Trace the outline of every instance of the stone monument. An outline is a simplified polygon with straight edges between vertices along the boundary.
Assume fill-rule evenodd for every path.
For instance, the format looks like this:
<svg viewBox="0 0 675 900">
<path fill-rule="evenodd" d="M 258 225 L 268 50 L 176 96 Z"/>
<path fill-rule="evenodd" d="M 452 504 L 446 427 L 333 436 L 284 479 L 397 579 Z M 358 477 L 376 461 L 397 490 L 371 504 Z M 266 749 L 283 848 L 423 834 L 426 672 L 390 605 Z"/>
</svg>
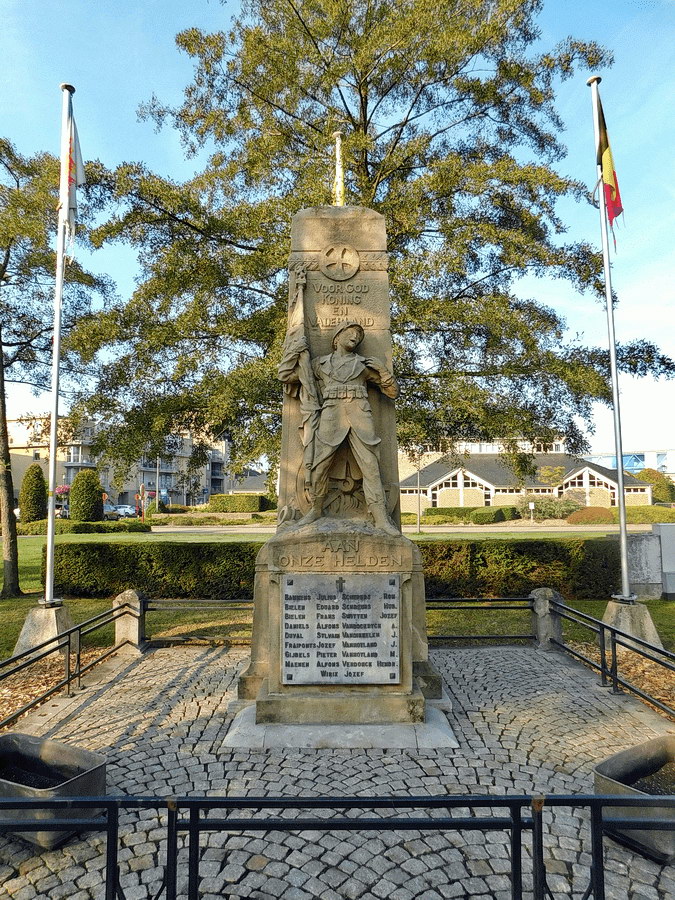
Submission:
<svg viewBox="0 0 675 900">
<path fill-rule="evenodd" d="M 401 534 L 394 401 L 399 391 L 393 371 L 386 235 L 383 215 L 367 208 L 336 206 L 302 209 L 292 219 L 288 327 L 278 375 L 284 389 L 278 530 L 257 555 L 251 663 L 239 680 L 239 699 L 254 702 L 256 724 L 341 725 L 420 723 L 425 720 L 425 699 L 441 697 L 441 680 L 428 662 L 423 572 L 419 549 Z"/>
</svg>

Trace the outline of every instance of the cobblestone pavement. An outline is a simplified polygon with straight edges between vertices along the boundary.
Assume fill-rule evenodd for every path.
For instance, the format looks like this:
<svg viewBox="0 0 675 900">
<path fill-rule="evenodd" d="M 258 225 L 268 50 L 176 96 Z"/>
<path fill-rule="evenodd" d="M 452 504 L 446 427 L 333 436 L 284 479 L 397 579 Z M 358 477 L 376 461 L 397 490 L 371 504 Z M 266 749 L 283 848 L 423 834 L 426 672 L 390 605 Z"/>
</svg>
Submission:
<svg viewBox="0 0 675 900">
<path fill-rule="evenodd" d="M 227 708 L 246 658 L 242 650 L 188 647 L 156 650 L 134 660 L 118 659 L 108 663 L 107 686 L 92 684 L 75 698 L 54 701 L 37 711 L 17 728 L 104 752 L 109 756 L 108 792 L 141 795 L 416 796 L 473 793 L 592 793 L 592 766 L 611 753 L 675 729 L 674 725 L 629 697 L 612 695 L 588 670 L 561 655 L 522 648 L 489 648 L 434 651 L 433 659 L 441 671 L 454 706 L 450 719 L 461 746 L 459 750 L 315 750 L 223 751 L 220 746 L 230 723 Z M 200 868 L 202 896 L 207 900 L 224 897 L 392 900 L 463 898 L 506 900 L 510 895 L 508 838 L 504 832 L 262 832 L 204 834 Z M 80 900 L 103 897 L 104 835 L 92 833 L 44 853 L 17 839 L 0 836 L 0 894 L 18 900 L 37 898 Z M 166 851 L 164 818 L 151 809 L 121 815 L 121 883 L 127 900 L 151 899 L 160 888 Z M 576 808 L 547 813 L 545 843 L 549 884 L 554 898 L 580 898 L 589 882 L 589 838 L 586 814 Z M 660 866 L 605 839 L 608 897 L 617 900 L 671 900 L 675 895 L 675 868 Z M 185 849 L 179 853 L 179 890 L 186 891 Z M 525 888 L 530 888 L 529 836 L 525 836 Z"/>
</svg>

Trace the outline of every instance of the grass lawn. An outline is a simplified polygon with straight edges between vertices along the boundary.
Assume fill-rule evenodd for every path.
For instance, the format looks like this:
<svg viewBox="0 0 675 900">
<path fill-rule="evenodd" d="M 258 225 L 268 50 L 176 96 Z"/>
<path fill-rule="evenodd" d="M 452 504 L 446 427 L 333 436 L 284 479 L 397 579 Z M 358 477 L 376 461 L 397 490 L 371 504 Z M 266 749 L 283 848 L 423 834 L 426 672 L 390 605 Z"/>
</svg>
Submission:
<svg viewBox="0 0 675 900">
<path fill-rule="evenodd" d="M 40 578 L 42 551 L 46 538 L 42 536 L 19 538 L 20 576 L 24 596 L 0 601 L 0 660 L 10 655 L 29 608 L 35 604 L 41 593 Z M 148 615 L 148 631 L 152 636 L 190 633 L 194 635 L 234 639 L 250 634 L 248 612 L 204 610 L 158 611 Z M 530 631 L 529 613 L 525 611 L 479 610 L 466 609 L 455 611 L 428 611 L 429 630 L 431 634 L 526 633 Z M 56 539 L 58 543 L 70 542 L 203 541 L 237 542 L 242 540 L 264 542 L 270 535 L 252 533 L 248 531 L 242 533 L 179 533 L 59 535 Z M 675 652 L 675 601 L 648 600 L 647 605 L 665 647 Z M 96 614 L 110 608 L 110 600 L 75 598 L 67 601 L 74 622 L 82 622 Z M 578 601 L 571 605 L 597 618 L 601 618 L 606 605 L 606 598 L 592 601 Z M 477 534 L 435 532 L 410 535 L 415 540 L 442 540 L 459 538 L 476 539 Z M 112 625 L 85 638 L 84 645 L 105 645 L 112 641 Z M 585 629 L 565 622 L 565 636 L 571 640 L 589 640 L 593 636 Z M 605 537 L 601 532 L 592 534 L 572 533 L 564 537 Z M 480 539 L 505 539 L 505 535 L 482 533 Z M 508 535 L 508 539 L 532 539 L 532 534 Z M 560 536 L 536 532 L 537 537 Z"/>
</svg>

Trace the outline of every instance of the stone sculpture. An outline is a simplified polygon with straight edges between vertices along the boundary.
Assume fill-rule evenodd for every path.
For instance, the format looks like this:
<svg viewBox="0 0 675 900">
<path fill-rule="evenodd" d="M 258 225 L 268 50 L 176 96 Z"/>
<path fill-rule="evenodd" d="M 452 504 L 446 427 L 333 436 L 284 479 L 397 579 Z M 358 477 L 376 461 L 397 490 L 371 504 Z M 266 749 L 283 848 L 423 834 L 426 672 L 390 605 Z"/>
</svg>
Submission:
<svg viewBox="0 0 675 900">
<path fill-rule="evenodd" d="M 375 385 L 387 396 L 394 399 L 398 396 L 398 386 L 394 376 L 382 360 L 372 357 L 364 358 L 355 352 L 364 338 L 364 329 L 356 322 L 348 321 L 338 326 L 333 333 L 331 353 L 314 359 L 308 374 L 303 356 L 309 349 L 304 335 L 290 334 L 279 369 L 279 380 L 288 385 L 312 378 L 315 384 L 308 389 L 315 401 L 312 425 L 306 436 L 304 463 L 307 471 L 307 486 L 312 505 L 308 513 L 298 522 L 299 526 L 311 524 L 321 517 L 328 490 L 329 473 L 340 448 L 346 441 L 360 471 L 366 503 L 376 527 L 396 536 L 398 531 L 387 515 L 379 465 L 379 446 L 381 439 L 376 433 L 367 388 L 369 384 Z"/>
</svg>

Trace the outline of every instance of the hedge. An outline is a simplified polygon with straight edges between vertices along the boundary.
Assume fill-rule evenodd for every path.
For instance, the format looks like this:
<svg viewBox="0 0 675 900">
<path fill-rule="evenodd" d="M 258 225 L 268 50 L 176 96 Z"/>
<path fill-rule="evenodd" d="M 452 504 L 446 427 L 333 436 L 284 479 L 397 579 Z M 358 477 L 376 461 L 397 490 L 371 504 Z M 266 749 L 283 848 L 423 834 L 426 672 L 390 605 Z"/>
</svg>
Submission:
<svg viewBox="0 0 675 900">
<path fill-rule="evenodd" d="M 205 511 L 214 513 L 221 512 L 259 512 L 269 509 L 272 505 L 267 497 L 261 494 L 225 494 L 223 495 L 211 495 L 208 505 Z"/>
<path fill-rule="evenodd" d="M 95 522 L 82 522 L 69 520 L 55 519 L 55 534 L 115 533 L 122 532 L 151 532 L 150 526 L 138 520 L 127 520 Z M 18 523 L 17 528 L 18 535 L 47 535 L 47 519 L 26 524 Z"/>
<path fill-rule="evenodd" d="M 502 507 L 485 507 L 473 510 L 471 517 L 471 523 L 481 525 L 505 521 L 504 513 Z"/>
<path fill-rule="evenodd" d="M 675 522 L 675 509 L 658 506 L 626 506 L 626 518 L 628 524 L 642 524 L 665 523 L 671 523 Z M 619 512 L 618 507 L 613 507 L 610 511 L 612 515 L 612 519 L 614 523 L 618 523 L 619 519 Z"/>
<path fill-rule="evenodd" d="M 428 597 L 449 596 L 485 597 L 494 596 L 524 596 L 536 587 L 551 586 L 569 599 L 604 599 L 619 590 L 619 542 L 613 539 L 569 539 L 520 540 L 499 539 L 420 542 Z M 55 590 L 66 596 L 111 596 L 129 588 L 141 590 L 152 597 L 235 598 L 252 598 L 255 560 L 261 544 L 249 542 L 233 543 L 211 542 L 190 543 L 160 541 L 136 543 L 79 543 L 57 544 L 55 550 Z"/>
<path fill-rule="evenodd" d="M 611 539 L 563 539 L 511 540 L 505 539 L 418 542 L 423 557 L 427 597 L 450 596 L 524 596 L 537 587 L 552 587 L 568 599 L 596 599 L 608 597 L 619 589 L 620 566 L 618 541 Z"/>
<path fill-rule="evenodd" d="M 446 517 L 450 520 L 455 519 L 458 521 L 470 521 L 470 516 L 473 511 L 485 507 L 431 507 L 423 511 L 425 516 L 435 516 Z"/>
<path fill-rule="evenodd" d="M 198 543 L 159 541 L 136 543 L 70 543 L 55 545 L 55 590 L 64 595 L 84 597 L 113 596 L 129 588 L 136 588 L 151 597 L 190 598 L 252 598 L 256 555 L 260 548 L 260 543 Z M 43 551 L 42 577 L 44 582 L 45 555 Z"/>
</svg>

